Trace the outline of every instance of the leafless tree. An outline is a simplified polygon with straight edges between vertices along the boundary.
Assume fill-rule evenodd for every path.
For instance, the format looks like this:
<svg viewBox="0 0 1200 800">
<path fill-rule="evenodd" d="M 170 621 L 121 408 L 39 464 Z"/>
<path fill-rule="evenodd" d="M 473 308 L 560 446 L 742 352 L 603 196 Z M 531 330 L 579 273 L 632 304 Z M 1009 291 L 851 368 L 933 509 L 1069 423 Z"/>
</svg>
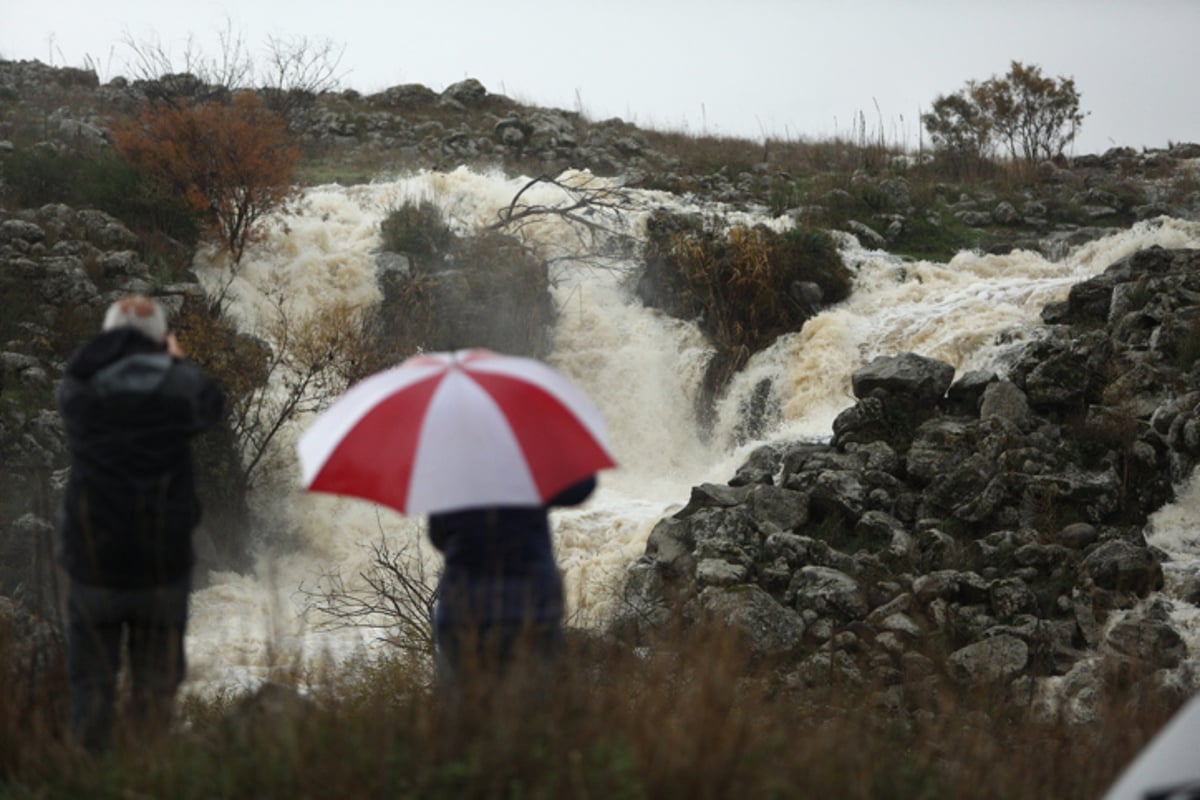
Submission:
<svg viewBox="0 0 1200 800">
<path fill-rule="evenodd" d="M 543 175 L 529 180 L 514 196 L 508 205 L 497 211 L 497 219 L 488 229 L 503 231 L 524 241 L 528 238 L 522 235 L 524 228 L 548 217 L 556 217 L 567 223 L 581 245 L 581 251 L 589 254 L 585 260 L 588 266 L 616 269 L 635 251 L 636 239 L 626 228 L 625 216 L 635 208 L 629 193 L 623 187 L 610 185 L 605 181 L 595 178 L 569 182 L 563 179 Z M 534 187 L 549 185 L 561 191 L 563 199 L 560 203 L 542 204 L 529 201 L 526 196 Z M 548 264 L 561 259 L 545 258 Z M 579 257 L 569 257 L 571 261 L 580 262 Z"/>
<path fill-rule="evenodd" d="M 327 629 L 354 628 L 376 631 L 378 640 L 406 652 L 422 656 L 432 656 L 434 649 L 432 622 L 436 596 L 437 576 L 414 544 L 391 545 L 387 540 L 380 525 L 380 536 L 369 547 L 370 562 L 356 576 L 361 585 L 352 585 L 337 567 L 320 574 L 315 586 L 300 586 L 300 593 L 306 598 L 306 609 L 320 613 L 325 618 L 317 624 Z"/>
<path fill-rule="evenodd" d="M 297 415 L 321 410 L 349 386 L 355 357 L 364 349 L 364 328 L 360 310 L 344 304 L 333 304 L 307 314 L 295 312 L 288 307 L 281 293 L 271 296 L 275 316 L 265 324 L 262 334 L 269 350 L 261 382 L 253 389 L 231 403 L 230 415 L 233 431 L 244 448 L 243 476 L 248 486 L 255 483 L 262 473 L 276 474 L 278 465 L 271 461 L 271 446 L 279 432 Z"/>
<path fill-rule="evenodd" d="M 177 56 L 157 38 L 138 40 L 126 31 L 121 43 L 131 53 L 127 66 L 134 84 L 144 92 L 148 100 L 175 105 L 184 99 L 196 102 L 228 99 L 236 89 L 249 87 L 253 83 L 254 64 L 242 37 L 227 19 L 225 29 L 218 35 L 219 45 L 216 56 L 205 54 L 193 36 L 189 35 L 182 53 Z"/>
<path fill-rule="evenodd" d="M 242 35 L 228 19 L 219 36 L 216 54 L 205 53 L 190 35 L 182 53 L 177 56 L 157 38 L 138 40 L 126 32 L 121 43 L 130 53 L 129 76 L 151 101 L 177 104 L 181 98 L 197 102 L 214 100 L 227 101 L 237 90 L 256 89 L 269 109 L 291 121 L 297 112 L 309 106 L 319 94 L 337 89 L 343 76 L 339 71 L 344 48 L 330 39 L 268 37 L 265 49 L 265 64 L 259 69 Z"/>
<path fill-rule="evenodd" d="M 298 113 L 310 107 L 321 93 L 337 90 L 343 76 L 339 71 L 345 45 L 338 46 L 332 39 L 311 40 L 307 37 L 285 38 L 270 36 L 267 42 L 266 66 L 260 80 L 259 90 L 267 107 L 292 122 Z"/>
</svg>

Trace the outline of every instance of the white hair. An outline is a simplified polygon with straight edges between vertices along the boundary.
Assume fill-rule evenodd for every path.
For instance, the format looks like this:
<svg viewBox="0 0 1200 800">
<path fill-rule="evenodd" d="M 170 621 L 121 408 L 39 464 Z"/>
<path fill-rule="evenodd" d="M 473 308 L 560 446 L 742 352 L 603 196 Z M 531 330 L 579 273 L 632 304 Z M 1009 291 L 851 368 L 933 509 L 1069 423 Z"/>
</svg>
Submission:
<svg viewBox="0 0 1200 800">
<path fill-rule="evenodd" d="M 140 295 L 131 295 L 120 299 L 111 304 L 106 313 L 103 324 L 103 330 L 107 331 L 118 327 L 131 327 L 156 342 L 165 342 L 168 330 L 165 311 L 161 305 L 153 300 Z"/>
</svg>

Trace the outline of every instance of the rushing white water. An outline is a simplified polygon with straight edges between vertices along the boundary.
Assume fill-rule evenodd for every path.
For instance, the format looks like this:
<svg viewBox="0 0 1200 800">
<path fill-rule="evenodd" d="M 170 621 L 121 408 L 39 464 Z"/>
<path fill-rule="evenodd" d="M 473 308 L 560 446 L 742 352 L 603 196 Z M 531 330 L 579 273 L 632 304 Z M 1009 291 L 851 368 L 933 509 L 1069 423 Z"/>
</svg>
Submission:
<svg viewBox="0 0 1200 800">
<path fill-rule="evenodd" d="M 1176 500 L 1152 515 L 1146 529 L 1147 542 L 1166 552 L 1172 558 L 1164 566 L 1164 594 L 1175 627 L 1187 642 L 1191 659 L 1200 661 L 1200 609 L 1194 603 L 1197 588 L 1200 588 L 1200 476 L 1194 473 L 1177 491 Z"/>
<path fill-rule="evenodd" d="M 1098 272 L 1127 253 L 1155 244 L 1167 247 L 1200 247 L 1200 225 L 1163 218 L 1082 247 L 1058 262 L 1022 250 L 1003 256 L 962 253 L 947 264 L 903 261 L 882 251 L 866 251 L 847 236 L 841 250 L 856 274 L 853 294 L 751 359 L 720 404 L 712 437 L 700 435 L 692 405 L 710 350 L 697 328 L 645 308 L 631 295 L 624 271 L 567 263 L 559 269 L 554 292 L 561 311 L 550 361 L 588 393 L 606 415 L 618 468 L 602 474 L 598 491 L 584 507 L 554 512 L 556 551 L 566 579 L 571 616 L 581 624 L 595 624 L 613 610 L 620 576 L 642 550 L 652 525 L 687 499 L 691 487 L 705 481 L 726 481 L 755 442 L 734 443 L 742 406 L 758 385 L 767 380 L 782 412 L 768 439 L 828 435 L 833 417 L 851 403 L 850 374 L 877 355 L 911 351 L 949 361 L 961 371 L 986 367 L 1001 370 L 1014 345 L 1038 335 L 1042 306 L 1065 295 L 1071 284 Z M 216 574 L 194 596 L 188 647 L 191 679 L 202 686 L 256 682 L 278 669 L 301 667 L 326 654 L 335 659 L 381 646 L 359 631 L 323 631 L 319 616 L 305 612 L 300 586 L 312 586 L 321 574 L 336 570 L 350 579 L 368 565 L 368 547 L 382 537 L 436 569 L 436 558 L 425 543 L 423 523 L 365 502 L 300 492 L 292 445 L 305 420 L 300 420 L 278 440 L 279 457 L 294 473 L 258 498 L 286 531 L 287 552 L 263 550 L 254 575 Z M 367 306 L 380 298 L 373 270 L 381 220 L 389 210 L 409 200 L 432 200 L 465 232 L 491 222 L 526 182 L 461 169 L 451 173 L 428 173 L 352 188 L 329 186 L 310 189 L 293 212 L 276 217 L 263 247 L 249 254 L 230 291 L 231 309 L 245 330 L 259 330 L 279 302 L 292 314 L 337 301 Z M 549 255 L 571 255 L 578 242 L 564 222 L 549 217 L 526 230 Z M 634 233 L 655 206 L 686 208 L 686 201 L 663 193 L 631 192 L 640 209 L 622 217 Z M 787 225 L 787 219 L 766 219 L 716 206 L 703 209 L 732 221 Z M 554 204 L 562 192 L 547 184 L 526 195 L 533 202 Z M 201 263 L 197 269 L 210 288 L 219 284 L 221 270 Z M 1178 513 L 1196 520 L 1200 509 L 1181 501 Z M 580 173 L 563 180 L 588 180 Z"/>
</svg>

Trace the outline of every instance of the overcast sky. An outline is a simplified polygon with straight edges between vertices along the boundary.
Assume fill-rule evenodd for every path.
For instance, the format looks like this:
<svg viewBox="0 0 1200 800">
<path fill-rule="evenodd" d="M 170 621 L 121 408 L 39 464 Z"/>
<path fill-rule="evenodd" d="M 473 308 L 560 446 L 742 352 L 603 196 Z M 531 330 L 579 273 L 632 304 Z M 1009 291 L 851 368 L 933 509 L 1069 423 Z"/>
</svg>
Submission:
<svg viewBox="0 0 1200 800">
<path fill-rule="evenodd" d="M 1005 74 L 1012 60 L 1038 65 L 1048 77 L 1073 77 L 1088 115 L 1075 146 L 1075 153 L 1101 152 L 1113 146 L 1152 147 L 1200 139 L 1200 0 L 699 0 L 506 0 L 502 2 L 412 0 L 240 0 L 0 0 L 0 58 L 39 60 L 61 66 L 97 65 L 102 80 L 129 73 L 130 51 L 122 42 L 155 43 L 181 59 L 190 35 L 205 53 L 219 53 L 219 34 L 231 28 L 258 55 L 270 36 L 334 42 L 342 53 L 342 85 L 368 94 L 399 83 L 421 83 L 438 91 L 467 76 L 479 79 L 488 90 L 528 103 L 581 111 L 596 119 L 618 116 L 642 126 L 758 138 L 764 134 L 807 139 L 853 135 L 862 119 L 870 136 L 916 145 L 920 115 L 937 95 L 958 91 L 967 81 Z"/>
</svg>

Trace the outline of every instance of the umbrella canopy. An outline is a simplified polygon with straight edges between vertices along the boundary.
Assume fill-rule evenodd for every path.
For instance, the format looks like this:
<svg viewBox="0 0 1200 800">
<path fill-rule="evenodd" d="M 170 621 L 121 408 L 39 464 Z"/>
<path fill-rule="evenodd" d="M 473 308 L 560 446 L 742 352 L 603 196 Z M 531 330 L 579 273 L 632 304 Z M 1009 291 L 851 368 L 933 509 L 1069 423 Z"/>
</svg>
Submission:
<svg viewBox="0 0 1200 800">
<path fill-rule="evenodd" d="M 307 490 L 359 497 L 381 503 L 409 515 L 478 507 L 542 505 L 569 486 L 615 464 L 606 446 L 604 419 L 593 403 L 565 377 L 540 361 L 477 349 L 453 352 L 421 354 L 357 383 L 317 418 L 297 442 L 303 482 Z"/>
<path fill-rule="evenodd" d="M 1103 797 L 1103 800 L 1185 800 L 1200 797 L 1200 766 L 1197 762 L 1197 742 L 1200 737 L 1200 697 L 1192 697 L 1153 738 L 1137 756 Z"/>
</svg>

